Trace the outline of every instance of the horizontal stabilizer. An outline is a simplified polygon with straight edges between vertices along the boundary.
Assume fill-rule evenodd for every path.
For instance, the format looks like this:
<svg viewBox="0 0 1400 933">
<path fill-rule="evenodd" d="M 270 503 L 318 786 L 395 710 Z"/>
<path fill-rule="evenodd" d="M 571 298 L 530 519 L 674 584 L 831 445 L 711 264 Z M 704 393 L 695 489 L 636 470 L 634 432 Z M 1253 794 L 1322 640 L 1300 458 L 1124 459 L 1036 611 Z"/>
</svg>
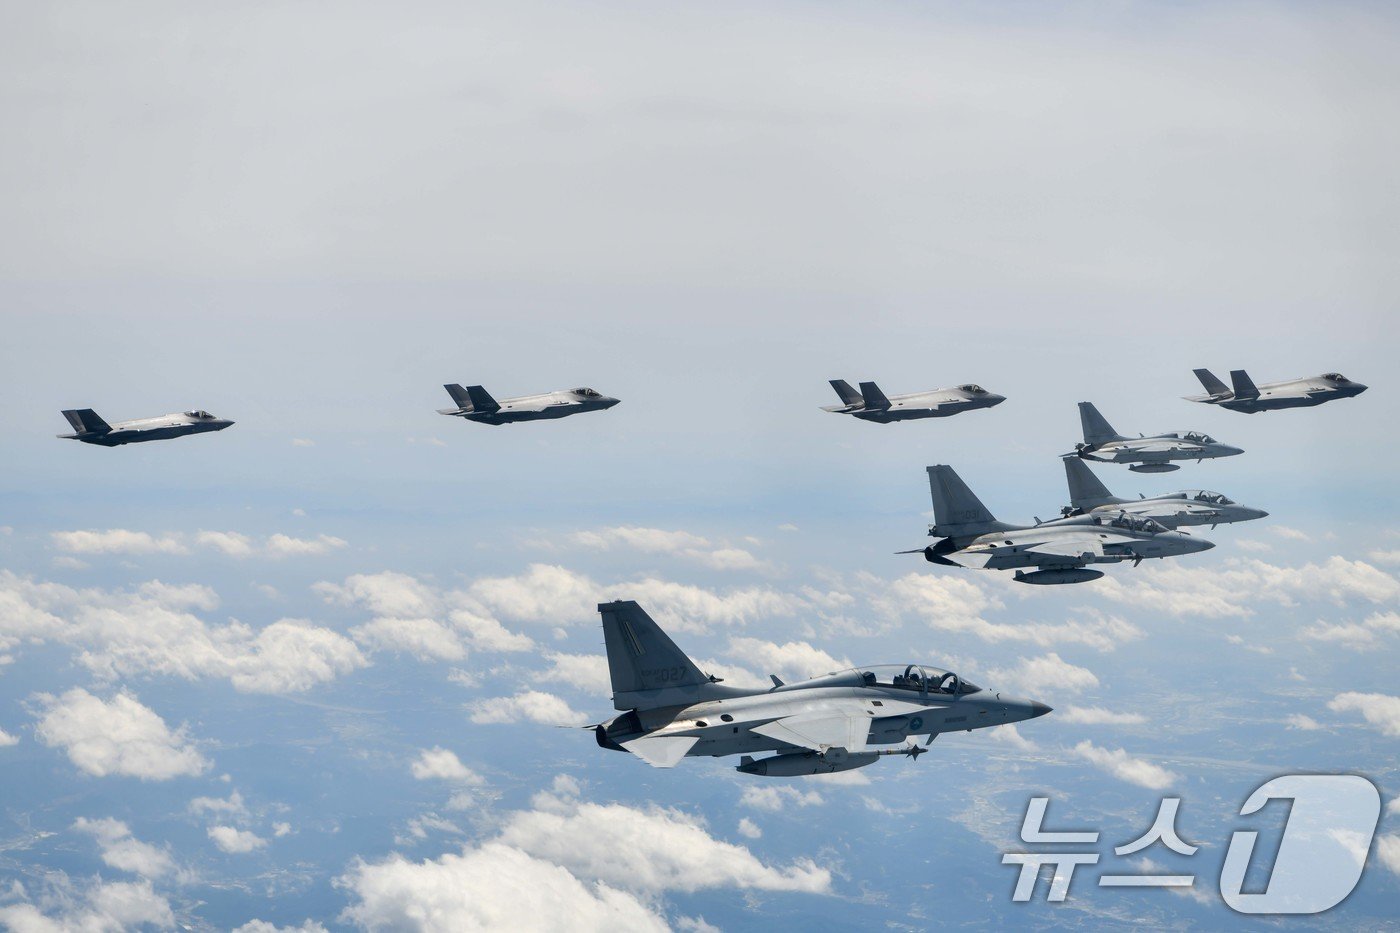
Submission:
<svg viewBox="0 0 1400 933">
<path fill-rule="evenodd" d="M 1230 373 L 1234 389 L 1235 398 L 1258 398 L 1260 394 L 1259 390 L 1244 370 L 1235 370 Z"/>
<path fill-rule="evenodd" d="M 1194 369 L 1194 373 L 1208 394 L 1212 396 L 1226 396 L 1231 394 L 1231 390 L 1207 369 Z"/>
<path fill-rule="evenodd" d="M 860 393 L 850 386 L 848 382 L 839 379 L 829 381 L 831 385 L 846 406 L 859 406 L 863 404 L 863 399 Z"/>
<path fill-rule="evenodd" d="M 674 768 L 699 739 L 695 736 L 645 736 L 638 739 L 621 743 L 625 749 L 645 761 L 650 765 L 657 768 Z"/>
<path fill-rule="evenodd" d="M 79 410 L 64 410 L 62 413 L 76 432 L 82 434 L 105 434 L 111 431 L 111 426 L 91 409 L 81 409 Z"/>
<path fill-rule="evenodd" d="M 870 718 L 864 714 L 848 715 L 823 713 L 796 715 L 776 720 L 760 726 L 752 727 L 750 731 L 796 746 L 821 751 L 831 748 L 844 748 L 851 753 L 865 750 L 869 734 Z"/>
<path fill-rule="evenodd" d="M 878 387 L 874 382 L 861 382 L 860 389 L 866 409 L 887 409 L 891 407 L 891 403 L 889 399 Z"/>
</svg>

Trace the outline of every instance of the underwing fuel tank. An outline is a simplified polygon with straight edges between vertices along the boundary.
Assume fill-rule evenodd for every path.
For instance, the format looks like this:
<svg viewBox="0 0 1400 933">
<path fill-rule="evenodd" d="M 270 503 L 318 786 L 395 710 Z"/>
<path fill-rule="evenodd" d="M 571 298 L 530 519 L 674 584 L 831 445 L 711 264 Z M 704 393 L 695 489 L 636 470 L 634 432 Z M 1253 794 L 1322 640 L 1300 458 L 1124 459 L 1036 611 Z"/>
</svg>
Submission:
<svg viewBox="0 0 1400 933">
<path fill-rule="evenodd" d="M 1169 463 L 1138 463 L 1129 466 L 1130 471 L 1141 473 L 1161 473 L 1172 472 L 1180 469 L 1179 464 Z"/>
<path fill-rule="evenodd" d="M 874 763 L 880 756 L 879 752 L 848 753 L 843 749 L 829 749 L 825 754 L 813 751 L 809 752 L 783 754 L 757 760 L 745 755 L 735 770 L 747 774 L 784 777 L 831 773 L 864 767 Z"/>
<path fill-rule="evenodd" d="M 1028 572 L 1017 571 L 1014 578 L 1016 582 L 1037 585 L 1056 585 L 1086 582 L 1101 578 L 1105 574 L 1101 571 L 1085 568 L 1068 568 L 1066 569 L 1047 569 Z"/>
</svg>

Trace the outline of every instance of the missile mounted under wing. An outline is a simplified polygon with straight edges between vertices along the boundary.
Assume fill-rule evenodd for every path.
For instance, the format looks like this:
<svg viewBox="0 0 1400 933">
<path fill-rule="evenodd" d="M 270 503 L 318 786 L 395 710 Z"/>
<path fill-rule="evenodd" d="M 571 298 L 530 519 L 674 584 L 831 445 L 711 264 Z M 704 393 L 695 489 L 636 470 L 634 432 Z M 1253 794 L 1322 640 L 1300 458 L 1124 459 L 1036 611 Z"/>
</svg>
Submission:
<svg viewBox="0 0 1400 933">
<path fill-rule="evenodd" d="M 1046 704 L 978 687 L 947 671 L 918 664 L 863 666 L 788 684 L 771 675 L 772 688 L 746 689 L 722 686 L 719 679 L 703 672 L 634 600 L 599 604 L 617 717 L 591 727 L 601 748 L 628 752 L 657 768 L 671 768 L 687 757 L 743 755 L 736 771 L 759 776 L 795 776 L 830 773 L 868 766 L 883 756 L 906 755 L 914 759 L 925 749 L 907 743 L 914 736 L 927 736 L 926 745 L 940 734 L 1008 724 L 1035 718 L 1052 711 Z M 763 758 L 752 757 L 765 752 L 777 753 Z"/>
</svg>

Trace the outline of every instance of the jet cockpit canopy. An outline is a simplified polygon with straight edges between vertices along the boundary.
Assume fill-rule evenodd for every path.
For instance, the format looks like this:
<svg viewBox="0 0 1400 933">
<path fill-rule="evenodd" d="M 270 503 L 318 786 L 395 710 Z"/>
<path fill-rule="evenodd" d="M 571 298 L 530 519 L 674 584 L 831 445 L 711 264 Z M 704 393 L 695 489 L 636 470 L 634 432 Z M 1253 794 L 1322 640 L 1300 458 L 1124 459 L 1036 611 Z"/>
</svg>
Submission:
<svg viewBox="0 0 1400 933">
<path fill-rule="evenodd" d="M 970 393 L 968 394 L 979 395 L 988 394 L 987 390 L 976 384 L 965 384 L 958 387 L 960 390 Z"/>
<path fill-rule="evenodd" d="M 573 394 L 586 398 L 597 398 L 601 397 L 599 393 L 592 389 L 587 387 L 580 387 L 573 390 Z"/>
<path fill-rule="evenodd" d="M 1333 372 L 1324 375 L 1323 378 L 1333 382 L 1344 383 L 1349 381 L 1340 373 Z"/>
<path fill-rule="evenodd" d="M 856 684 L 867 687 L 897 688 L 923 693 L 935 693 L 947 695 L 961 695 L 977 692 L 982 688 L 961 679 L 954 673 L 933 667 L 915 664 L 899 665 L 873 665 L 850 669 L 826 675 L 832 677 L 850 678 Z"/>
<path fill-rule="evenodd" d="M 1199 502 L 1220 505 L 1231 505 L 1235 504 L 1232 500 L 1222 494 L 1206 490 L 1186 490 L 1185 496 Z"/>
<path fill-rule="evenodd" d="M 186 415 L 197 420 L 213 420 L 214 416 L 206 411 L 200 410 L 191 410 L 185 412 Z"/>
<path fill-rule="evenodd" d="M 1133 515 L 1121 511 L 1108 522 L 1111 526 L 1139 533 L 1157 534 L 1169 530 L 1151 518 Z"/>
</svg>

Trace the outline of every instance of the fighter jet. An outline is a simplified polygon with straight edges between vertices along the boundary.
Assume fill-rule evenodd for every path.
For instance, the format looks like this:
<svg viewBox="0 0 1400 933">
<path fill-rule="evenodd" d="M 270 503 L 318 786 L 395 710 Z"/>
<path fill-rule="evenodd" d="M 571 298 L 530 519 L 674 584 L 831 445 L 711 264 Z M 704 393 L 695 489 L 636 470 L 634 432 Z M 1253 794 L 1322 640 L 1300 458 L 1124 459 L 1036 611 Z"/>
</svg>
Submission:
<svg viewBox="0 0 1400 933">
<path fill-rule="evenodd" d="M 863 666 L 786 685 L 773 674 L 771 689 L 743 689 L 721 686 L 720 679 L 701 671 L 634 600 L 599 604 L 617 717 L 592 727 L 600 747 L 630 753 L 657 768 L 673 768 L 685 757 L 743 755 L 736 770 L 745 774 L 782 777 L 832 773 L 869 766 L 883 756 L 906 755 L 915 758 L 925 749 L 905 742 L 912 736 L 928 736 L 925 746 L 942 733 L 997 726 L 1035 718 L 1052 711 L 1046 704 L 980 688 L 948 671 L 917 664 Z M 765 751 L 778 753 L 761 759 L 752 756 Z"/>
<path fill-rule="evenodd" d="M 1161 558 L 1209 550 L 1213 543 L 1178 531 L 1172 531 L 1150 518 L 1132 515 L 1121 509 L 1112 515 L 1092 514 L 1069 516 L 1028 526 L 998 522 L 949 465 L 927 466 L 935 519 L 927 534 L 943 540 L 924 548 L 899 553 L 923 553 L 928 561 L 944 565 L 998 570 L 1016 569 L 1015 581 L 1028 584 L 1049 585 L 1085 582 L 1103 577 L 1103 572 L 1086 567 L 1090 564 L 1132 561 L 1135 566 L 1145 558 Z M 1019 568 L 1036 568 L 1029 573 Z"/>
<path fill-rule="evenodd" d="M 1072 504 L 1061 511 L 1063 515 L 1097 515 L 1109 521 L 1120 513 L 1150 519 L 1171 530 L 1185 526 L 1210 525 L 1212 529 L 1218 524 L 1267 518 L 1268 512 L 1239 504 L 1221 494 L 1205 490 L 1185 490 L 1137 500 L 1119 498 L 1112 495 L 1083 460 L 1071 456 L 1063 458 Z"/>
<path fill-rule="evenodd" d="M 464 387 L 457 384 L 445 384 L 445 388 L 456 404 L 456 408 L 438 410 L 439 414 L 460 417 L 479 423 L 498 425 L 527 421 L 555 419 L 583 413 L 608 409 L 619 403 L 619 399 L 608 397 L 586 387 L 555 391 L 538 395 L 508 398 L 498 402 L 480 385 Z"/>
<path fill-rule="evenodd" d="M 134 443 L 174 438 L 187 435 L 220 431 L 233 425 L 234 421 L 217 417 L 203 410 L 194 410 L 151 418 L 126 421 L 109 424 L 91 409 L 61 411 L 77 433 L 56 435 L 64 439 L 75 439 L 85 443 L 111 447 Z"/>
<path fill-rule="evenodd" d="M 1171 472 L 1179 469 L 1178 465 L 1167 461 L 1211 459 L 1242 454 L 1243 449 L 1219 443 L 1204 433 L 1193 431 L 1170 432 L 1148 437 L 1129 438 L 1117 433 L 1090 402 L 1080 402 L 1079 406 L 1084 442 L 1076 445 L 1074 454 L 1082 458 L 1111 463 L 1129 463 L 1131 471 L 1147 473 Z"/>
<path fill-rule="evenodd" d="M 1005 397 L 991 392 L 973 383 L 925 392 L 887 397 L 874 382 L 861 382 L 859 393 L 843 380 L 829 380 L 844 404 L 837 406 L 823 406 L 822 410 L 835 413 L 849 414 L 861 420 L 883 423 L 948 416 L 975 409 L 992 407 L 1005 401 Z"/>
<path fill-rule="evenodd" d="M 1209 395 L 1183 397 L 1189 400 L 1246 413 L 1315 406 L 1336 399 L 1353 397 L 1367 390 L 1368 386 L 1354 382 L 1335 372 L 1313 377 L 1308 377 L 1256 386 L 1244 370 L 1230 371 L 1233 389 L 1226 386 L 1207 369 L 1195 369 L 1194 373 Z"/>
</svg>

